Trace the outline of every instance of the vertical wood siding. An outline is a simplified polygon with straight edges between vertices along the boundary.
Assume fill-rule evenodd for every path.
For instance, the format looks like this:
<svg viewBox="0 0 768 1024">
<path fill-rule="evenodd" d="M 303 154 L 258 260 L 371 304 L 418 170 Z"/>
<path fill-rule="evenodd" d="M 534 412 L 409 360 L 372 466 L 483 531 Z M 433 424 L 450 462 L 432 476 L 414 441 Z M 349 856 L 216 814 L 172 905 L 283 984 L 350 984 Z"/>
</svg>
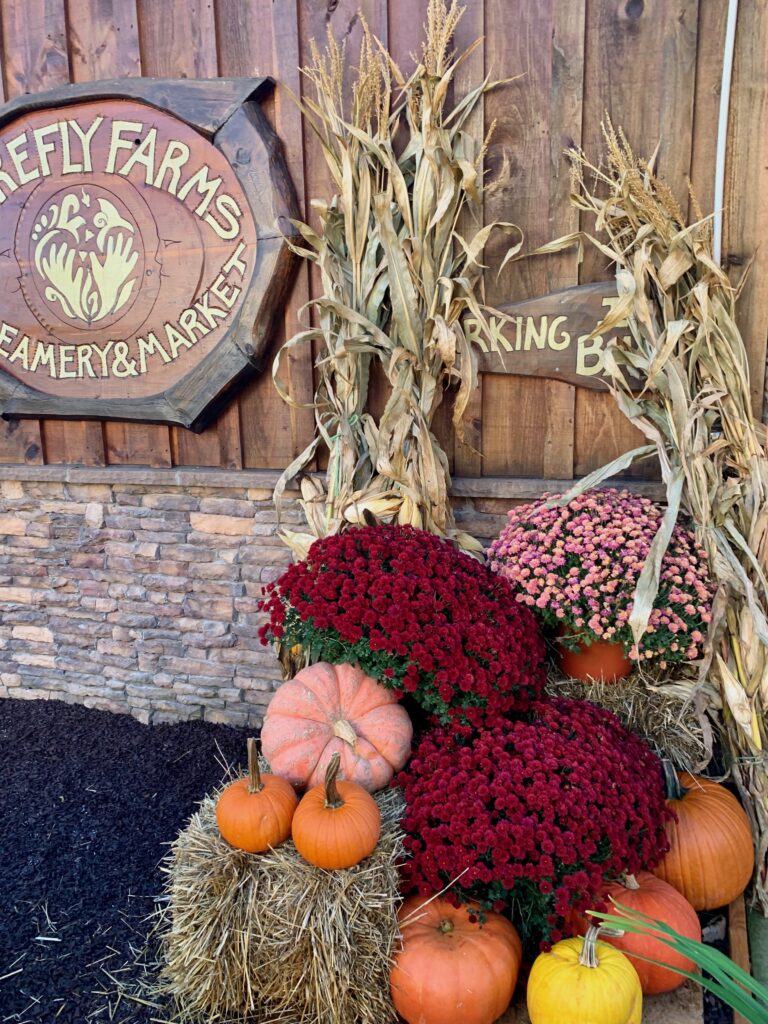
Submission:
<svg viewBox="0 0 768 1024">
<path fill-rule="evenodd" d="M 467 0 L 458 46 L 464 47 L 481 35 L 485 40 L 462 69 L 455 86 L 460 94 L 485 73 L 513 80 L 488 95 L 469 127 L 479 136 L 496 123 L 485 166 L 491 178 L 508 166 L 508 175 L 485 201 L 484 217 L 519 223 L 530 248 L 579 227 L 579 218 L 568 202 L 568 173 L 562 150 L 575 143 L 595 157 L 601 146 L 601 124 L 607 111 L 624 128 L 637 153 L 650 154 L 660 142 L 659 168 L 685 205 L 689 178 L 705 212 L 712 204 L 716 129 L 726 9 L 721 0 Z M 322 41 L 328 28 L 355 54 L 360 37 L 359 9 L 399 63 L 407 66 L 419 44 L 428 0 L 70 0 L 1 0 L 2 100 L 75 82 L 127 76 L 202 77 L 269 74 L 298 94 L 303 87 L 298 67 L 308 61 L 310 39 Z M 0 421 L 0 462 L 280 468 L 290 462 L 312 437 L 313 352 L 295 349 L 285 361 L 283 382 L 299 407 L 285 406 L 273 389 L 269 367 L 246 387 L 212 426 L 199 436 L 177 427 L 116 422 Z M 637 435 L 617 411 L 610 396 L 554 381 L 485 374 L 466 412 L 463 441 L 452 436 L 449 403 L 437 413 L 436 427 L 457 476 L 567 478 L 587 472 L 637 442 Z M 739 304 L 739 320 L 749 351 L 755 414 L 762 413 L 768 325 L 768 209 L 768 27 L 760 0 L 741 0 L 731 101 L 723 259 L 735 284 L 754 256 Z M 580 266 L 573 252 L 509 265 L 498 278 L 493 268 L 504 243 L 490 252 L 487 301 L 499 304 L 610 276 L 601 255 L 589 251 Z M 307 133 L 286 90 L 278 88 L 266 111 L 281 138 L 301 203 L 328 194 L 329 180 L 316 141 Z M 302 308 L 318 291 L 318 278 L 303 265 L 273 341 L 272 354 L 308 318 Z M 380 380 L 370 404 L 381 409 L 384 399 Z"/>
</svg>

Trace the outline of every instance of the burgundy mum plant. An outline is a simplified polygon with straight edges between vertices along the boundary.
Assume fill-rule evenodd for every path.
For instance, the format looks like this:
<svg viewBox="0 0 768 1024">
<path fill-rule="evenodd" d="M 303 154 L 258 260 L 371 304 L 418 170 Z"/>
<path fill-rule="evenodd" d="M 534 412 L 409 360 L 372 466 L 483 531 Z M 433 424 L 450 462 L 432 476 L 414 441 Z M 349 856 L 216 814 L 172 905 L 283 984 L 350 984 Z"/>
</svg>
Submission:
<svg viewBox="0 0 768 1024">
<path fill-rule="evenodd" d="M 448 728 L 427 732 L 406 769 L 394 781 L 402 788 L 407 807 L 404 821 L 410 858 L 401 868 L 406 885 L 427 896 L 454 882 L 451 892 L 460 899 L 476 900 L 487 908 L 509 911 L 530 952 L 562 937 L 563 920 L 571 908 L 591 907 L 604 879 L 654 866 L 668 848 L 663 824 L 668 817 L 660 761 L 640 739 L 626 731 L 614 715 L 587 702 L 561 699 L 537 703 L 529 720 L 501 721 L 465 745 Z"/>
<path fill-rule="evenodd" d="M 546 505 L 549 496 L 509 511 L 508 522 L 489 550 L 490 567 L 512 583 L 520 601 L 533 609 L 548 626 L 559 627 L 565 642 L 574 646 L 597 640 L 621 642 L 632 660 L 649 662 L 653 658 L 660 668 L 699 657 L 710 617 L 710 608 L 714 590 L 708 574 L 706 555 L 690 531 L 676 525 L 661 567 L 659 592 L 639 649 L 634 644 L 629 624 L 635 588 L 663 514 L 651 500 L 625 491 L 601 490 L 583 493 L 562 507 Z"/>
<path fill-rule="evenodd" d="M 509 583 L 438 536 L 406 526 L 356 527 L 315 541 L 306 560 L 291 566 L 280 578 L 266 588 L 262 607 L 270 618 L 259 634 L 265 643 L 275 640 L 309 649 L 311 661 L 352 662 L 390 688 L 411 695 L 418 704 L 441 722 L 480 727 L 486 718 L 525 711 L 541 693 L 545 679 L 543 642 L 534 616 L 517 602 Z"/>
</svg>

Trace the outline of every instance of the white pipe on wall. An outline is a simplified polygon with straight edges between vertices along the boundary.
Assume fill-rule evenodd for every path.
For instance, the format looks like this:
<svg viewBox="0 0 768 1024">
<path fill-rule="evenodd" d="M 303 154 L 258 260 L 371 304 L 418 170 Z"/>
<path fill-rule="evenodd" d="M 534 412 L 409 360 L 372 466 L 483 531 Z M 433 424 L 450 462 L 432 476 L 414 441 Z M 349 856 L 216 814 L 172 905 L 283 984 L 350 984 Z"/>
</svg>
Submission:
<svg viewBox="0 0 768 1024">
<path fill-rule="evenodd" d="M 727 145 L 729 106 L 733 60 L 735 45 L 736 26 L 738 13 L 738 0 L 729 0 L 729 5 L 726 29 L 719 112 L 715 172 L 713 254 L 715 263 L 720 265 L 722 257 L 722 238 L 725 168 Z"/>
</svg>

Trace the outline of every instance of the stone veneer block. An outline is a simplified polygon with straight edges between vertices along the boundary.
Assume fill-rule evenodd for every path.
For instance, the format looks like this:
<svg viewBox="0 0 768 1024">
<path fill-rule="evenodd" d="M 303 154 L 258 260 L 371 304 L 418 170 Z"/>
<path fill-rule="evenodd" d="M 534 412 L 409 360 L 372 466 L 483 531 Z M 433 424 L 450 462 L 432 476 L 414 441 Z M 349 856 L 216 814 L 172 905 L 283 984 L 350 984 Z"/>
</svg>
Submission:
<svg viewBox="0 0 768 1024">
<path fill-rule="evenodd" d="M 278 660 L 255 636 L 261 618 L 255 614 L 262 581 L 277 576 L 290 561 L 290 553 L 277 537 L 278 523 L 269 488 L 255 489 L 229 473 L 206 484 L 206 474 L 195 470 L 193 486 L 169 478 L 169 472 L 139 471 L 128 484 L 125 472 L 103 469 L 98 480 L 72 480 L 73 470 L 61 466 L 61 479 L 13 479 L 13 467 L 0 467 L 0 698 L 58 699 L 117 712 L 127 712 L 145 723 L 198 719 L 258 727 L 270 695 L 282 679 Z"/>
</svg>

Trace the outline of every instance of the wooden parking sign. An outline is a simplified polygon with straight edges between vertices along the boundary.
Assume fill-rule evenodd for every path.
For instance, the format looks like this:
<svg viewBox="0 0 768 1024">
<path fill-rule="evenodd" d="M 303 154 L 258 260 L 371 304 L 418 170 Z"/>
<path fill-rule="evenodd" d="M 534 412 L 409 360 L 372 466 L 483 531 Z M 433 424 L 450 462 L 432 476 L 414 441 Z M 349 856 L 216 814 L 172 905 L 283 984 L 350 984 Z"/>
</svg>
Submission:
<svg viewBox="0 0 768 1024">
<path fill-rule="evenodd" d="M 550 378 L 593 390 L 609 390 L 608 377 L 605 365 L 605 354 L 611 339 L 627 337 L 629 326 L 624 321 L 608 332 L 598 331 L 600 323 L 612 310 L 618 299 L 615 283 L 599 282 L 565 289 L 548 295 L 499 306 L 498 315 L 489 312 L 487 320 L 490 331 L 490 339 L 481 334 L 480 325 L 473 317 L 464 319 L 465 335 L 478 348 L 478 369 L 483 372 Z M 635 382 L 625 369 L 630 385 Z"/>
</svg>

